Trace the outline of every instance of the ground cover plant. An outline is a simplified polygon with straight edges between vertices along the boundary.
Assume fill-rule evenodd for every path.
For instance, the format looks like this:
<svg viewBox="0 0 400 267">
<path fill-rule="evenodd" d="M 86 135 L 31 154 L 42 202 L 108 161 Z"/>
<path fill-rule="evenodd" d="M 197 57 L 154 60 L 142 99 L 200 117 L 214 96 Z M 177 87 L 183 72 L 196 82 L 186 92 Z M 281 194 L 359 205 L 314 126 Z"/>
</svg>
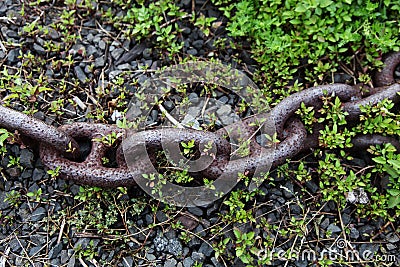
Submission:
<svg viewBox="0 0 400 267">
<path fill-rule="evenodd" d="M 383 101 L 375 106 L 364 106 L 359 124 L 349 124 L 338 97 L 325 96 L 320 109 L 303 105 L 296 113 L 310 131 L 319 123 L 322 127 L 318 149 L 304 153 L 271 170 L 262 186 L 257 191 L 248 191 L 245 178 L 234 190 L 212 205 L 196 208 L 180 208 L 153 200 L 137 187 L 111 189 L 83 186 L 58 178 L 59 170 L 48 170 L 43 167 L 35 150 L 26 147 L 16 132 L 0 129 L 0 266 L 177 266 L 372 266 L 395 266 L 399 265 L 400 153 L 393 145 L 386 144 L 370 147 L 364 151 L 352 151 L 350 140 L 358 134 L 381 134 L 399 139 L 399 108 L 390 101 Z M 55 126 L 76 121 L 83 121 L 116 124 L 123 128 L 130 125 L 123 117 L 130 99 L 140 97 L 136 92 L 156 69 L 191 60 L 219 60 L 246 73 L 261 88 L 264 103 L 273 106 L 290 94 L 316 85 L 337 82 L 372 86 L 373 72 L 382 67 L 382 56 L 386 53 L 399 50 L 400 8 L 398 1 L 347 0 L 285 1 L 274 0 L 150 1 L 28 0 L 22 1 L 6 0 L 0 3 L 0 104 L 22 111 Z M 183 91 L 165 98 L 172 103 L 190 101 L 197 97 L 195 91 Z M 183 170 L 174 178 L 177 183 L 190 182 L 192 178 Z M 193 143 L 181 144 L 183 153 L 191 156 Z M 213 97 L 230 100 L 231 96 L 216 90 Z M 111 135 L 101 139 L 112 146 L 116 137 Z M 311 258 L 297 257 L 306 251 Z M 154 123 L 162 114 L 154 112 Z M 103 158 L 105 165 L 111 159 Z"/>
</svg>

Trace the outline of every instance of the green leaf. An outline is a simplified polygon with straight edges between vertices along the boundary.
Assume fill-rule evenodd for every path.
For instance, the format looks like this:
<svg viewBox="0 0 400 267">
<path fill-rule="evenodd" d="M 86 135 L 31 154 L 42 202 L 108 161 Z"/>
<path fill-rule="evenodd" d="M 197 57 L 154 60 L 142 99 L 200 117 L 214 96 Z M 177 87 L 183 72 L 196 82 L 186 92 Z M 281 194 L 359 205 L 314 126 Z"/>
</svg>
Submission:
<svg viewBox="0 0 400 267">
<path fill-rule="evenodd" d="M 388 160 L 387 162 L 389 163 L 394 167 L 399 170 L 400 170 L 400 160 Z"/>
<path fill-rule="evenodd" d="M 302 23 L 302 21 L 298 19 L 294 19 L 290 20 L 290 23 L 294 25 L 297 25 Z"/>
<path fill-rule="evenodd" d="M 384 157 L 376 157 L 371 159 L 377 163 L 382 164 L 386 164 L 386 161 Z"/>
<path fill-rule="evenodd" d="M 396 189 L 387 189 L 387 192 L 392 196 L 400 196 L 400 190 Z"/>
<path fill-rule="evenodd" d="M 237 249 L 236 252 L 236 257 L 240 257 L 239 258 L 243 255 L 243 250 L 241 249 Z"/>
<path fill-rule="evenodd" d="M 304 4 L 298 4 L 295 9 L 295 11 L 299 13 L 303 13 L 307 11 L 307 9 Z"/>
<path fill-rule="evenodd" d="M 393 196 L 389 198 L 388 203 L 388 208 L 393 208 L 399 205 L 400 203 L 400 196 Z"/>
<path fill-rule="evenodd" d="M 236 239 L 240 239 L 242 234 L 241 233 L 239 230 L 235 229 L 234 230 L 234 234 L 236 238 Z"/>
<path fill-rule="evenodd" d="M 328 0 L 320 0 L 319 3 L 321 8 L 324 8 L 330 6 L 333 2 L 334 1 Z"/>
</svg>

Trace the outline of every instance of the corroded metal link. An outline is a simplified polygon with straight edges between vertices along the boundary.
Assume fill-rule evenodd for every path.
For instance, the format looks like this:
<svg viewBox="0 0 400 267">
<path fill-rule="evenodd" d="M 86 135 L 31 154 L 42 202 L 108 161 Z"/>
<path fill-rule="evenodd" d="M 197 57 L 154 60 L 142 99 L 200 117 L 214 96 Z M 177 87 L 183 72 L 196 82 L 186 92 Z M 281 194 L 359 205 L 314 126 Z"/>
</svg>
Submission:
<svg viewBox="0 0 400 267">
<path fill-rule="evenodd" d="M 396 53 L 389 56 L 385 62 L 385 68 L 375 76 L 375 81 L 378 86 L 393 85 L 373 91 L 371 95 L 363 99 L 353 101 L 353 97 L 360 97 L 360 90 L 355 87 L 343 84 L 335 84 L 313 87 L 294 94 L 286 98 L 276 105 L 270 112 L 245 119 L 238 123 L 230 125 L 214 133 L 210 133 L 186 129 L 176 129 L 172 128 L 148 130 L 130 135 L 131 140 L 129 144 L 134 151 L 136 147 L 141 147 L 140 153 L 135 154 L 134 168 L 127 166 L 121 147 L 118 148 L 116 157 L 118 168 L 105 167 L 102 163 L 102 159 L 110 148 L 96 139 L 114 132 L 119 134 L 119 143 L 127 132 L 113 125 L 82 123 L 76 123 L 55 128 L 21 113 L 0 106 L 0 126 L 10 129 L 15 129 L 26 135 L 40 142 L 40 154 L 42 161 L 47 167 L 54 169 L 60 166 L 60 174 L 64 177 L 79 183 L 105 187 L 129 186 L 136 184 L 135 179 L 141 178 L 143 173 L 150 173 L 154 170 L 154 166 L 150 166 L 149 161 L 155 163 L 156 158 L 155 153 L 163 149 L 163 145 L 169 143 L 178 144 L 194 140 L 198 146 L 201 141 L 211 140 L 216 146 L 217 152 L 211 164 L 205 169 L 198 172 L 199 176 L 215 179 L 222 175 L 229 178 L 230 173 L 244 172 L 250 175 L 261 165 L 271 163 L 275 167 L 285 162 L 285 160 L 296 155 L 301 151 L 313 147 L 318 147 L 318 130 L 315 134 L 307 136 L 304 125 L 297 119 L 293 119 L 293 115 L 302 103 L 315 107 L 320 98 L 326 94 L 338 96 L 344 102 L 343 111 L 350 113 L 347 118 L 350 122 L 358 120 L 361 105 L 374 105 L 387 98 L 396 103 L 400 101 L 400 84 L 394 84 L 393 71 L 400 62 L 400 53 Z M 258 129 L 252 124 L 263 119 L 274 121 L 280 142 L 275 148 L 274 153 L 262 153 L 266 151 L 252 139 L 250 146 L 250 156 L 243 158 L 230 158 L 231 145 L 225 138 L 226 133 L 239 127 L 255 140 L 253 133 Z M 79 146 L 75 140 L 88 139 L 92 141 L 91 152 L 81 162 L 67 159 L 63 153 L 70 144 L 78 152 Z M 393 138 L 374 135 L 367 135 L 353 138 L 354 147 L 364 147 L 368 145 L 391 142 L 395 147 L 400 147 L 399 142 Z"/>
<path fill-rule="evenodd" d="M 154 167 L 148 164 L 147 157 L 155 159 L 154 154 L 157 150 L 162 150 L 162 138 L 164 138 L 170 143 L 180 144 L 180 142 L 187 142 L 193 140 L 197 142 L 208 140 L 213 141 L 217 148 L 217 153 L 216 158 L 204 173 L 208 177 L 216 179 L 215 174 L 221 168 L 229 161 L 230 146 L 229 142 L 215 134 L 208 132 L 204 132 L 188 129 L 184 130 L 175 128 L 171 128 L 151 130 L 143 132 L 138 132 L 132 136 L 133 140 L 130 145 L 134 148 L 138 148 L 141 153 L 135 153 L 138 157 L 135 161 L 135 171 L 129 170 L 119 146 L 116 156 L 118 167 L 114 168 L 103 166 L 102 160 L 108 148 L 105 144 L 98 140 L 102 137 L 112 133 L 116 133 L 120 142 L 125 134 L 125 130 L 119 128 L 114 125 L 85 123 L 75 123 L 59 127 L 59 129 L 77 140 L 83 139 L 92 141 L 91 151 L 81 163 L 64 158 L 61 153 L 47 144 L 41 144 L 40 151 L 40 156 L 43 163 L 50 169 L 60 168 L 60 175 L 65 178 L 79 183 L 97 186 L 107 187 L 130 186 L 136 184 L 135 178 L 141 178 L 143 173 L 151 173 Z M 148 151 L 153 153 L 148 154 Z"/>
<path fill-rule="evenodd" d="M 289 118 L 293 116 L 297 109 L 300 108 L 301 103 L 308 105 L 314 106 L 316 102 L 318 102 L 322 96 L 335 94 L 334 95 L 339 97 L 343 101 L 348 101 L 353 97 L 359 95 L 359 91 L 351 86 L 344 84 L 331 84 L 329 85 L 323 85 L 310 88 L 306 89 L 294 94 L 289 96 L 276 105 L 271 111 L 271 116 L 276 124 L 276 130 L 279 137 L 282 137 L 284 126 L 286 122 Z"/>
<path fill-rule="evenodd" d="M 342 109 L 349 114 L 346 119 L 350 121 L 356 120 L 361 114 L 360 106 L 370 105 L 372 106 L 376 105 L 381 102 L 385 99 L 388 99 L 397 104 L 400 100 L 400 95 L 397 93 L 400 93 L 400 84 L 394 84 L 390 86 L 383 88 L 380 91 L 365 98 L 355 101 L 344 103 Z"/>
<path fill-rule="evenodd" d="M 0 126 L 10 130 L 17 130 L 22 135 L 30 138 L 41 143 L 45 143 L 64 154 L 69 156 L 74 157 L 78 156 L 79 152 L 79 147 L 76 141 L 64 132 L 39 120 L 27 115 L 22 113 L 6 107 L 0 106 Z"/>
<path fill-rule="evenodd" d="M 376 86 L 381 87 L 390 85 L 396 82 L 394 76 L 395 68 L 399 65 L 400 61 L 400 52 L 394 52 L 396 53 L 391 53 L 385 57 L 384 62 L 383 60 L 384 66 L 382 70 L 375 73 L 374 81 Z"/>
<path fill-rule="evenodd" d="M 131 172 L 121 158 L 117 157 L 118 168 L 112 168 L 103 166 L 101 159 L 104 157 L 107 147 L 104 143 L 95 140 L 112 133 L 125 134 L 125 131 L 113 125 L 84 123 L 72 123 L 74 124 L 64 125 L 58 129 L 78 140 L 81 139 L 91 140 L 92 144 L 90 154 L 81 162 L 77 162 L 64 158 L 61 153 L 45 143 L 42 143 L 40 147 L 40 156 L 43 164 L 52 169 L 60 168 L 60 173 L 61 177 L 83 184 L 106 187 L 129 186 L 135 185 L 134 176 L 146 171 L 146 166 L 137 161 L 138 170 L 137 173 Z M 122 136 L 118 138 L 121 141 Z"/>
</svg>

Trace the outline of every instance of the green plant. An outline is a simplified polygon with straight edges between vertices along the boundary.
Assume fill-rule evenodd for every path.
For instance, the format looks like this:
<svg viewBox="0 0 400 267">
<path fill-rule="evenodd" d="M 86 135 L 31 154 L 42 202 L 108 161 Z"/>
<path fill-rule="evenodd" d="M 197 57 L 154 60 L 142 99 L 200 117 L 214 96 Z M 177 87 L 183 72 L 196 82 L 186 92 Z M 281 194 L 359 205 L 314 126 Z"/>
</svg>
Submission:
<svg viewBox="0 0 400 267">
<path fill-rule="evenodd" d="M 238 229 L 234 229 L 233 231 L 236 239 L 235 241 L 236 245 L 235 249 L 236 253 L 236 257 L 240 258 L 243 263 L 248 264 L 252 262 L 253 261 L 253 257 L 251 253 L 256 255 L 258 253 L 258 249 L 254 247 L 255 241 L 255 233 L 251 231 L 246 233 L 241 233 Z"/>
<path fill-rule="evenodd" d="M 245 0 L 235 1 L 227 1 L 213 0 L 228 19 L 227 26 L 230 35 L 237 40 L 244 38 L 250 40 L 252 55 L 261 67 L 259 75 L 260 80 L 266 83 L 266 88 L 275 87 L 283 87 L 291 81 L 298 68 L 304 69 L 309 79 L 322 81 L 331 73 L 339 66 L 338 62 L 349 62 L 351 57 L 355 53 L 365 53 L 366 57 L 360 62 L 364 66 L 371 64 L 377 66 L 382 63 L 378 60 L 381 54 L 392 50 L 399 51 L 397 30 L 399 25 L 398 18 L 400 10 L 399 4 L 395 1 L 385 1 L 375 2 L 367 0 L 359 1 L 350 1 L 346 0 L 334 1 L 323 0 L 313 1 L 297 1 L 293 0 L 285 1 L 276 0 L 254 1 Z M 264 92 L 269 96 L 270 92 Z"/>
<path fill-rule="evenodd" d="M 0 155 L 5 155 L 6 151 L 5 141 L 10 137 L 11 137 L 11 133 L 6 130 L 7 129 L 0 128 Z"/>
<path fill-rule="evenodd" d="M 4 201 L 9 203 L 12 206 L 16 208 L 20 205 L 22 201 L 21 198 L 21 193 L 18 191 L 13 190 L 7 193 L 6 194 L 6 199 L 5 197 Z"/>
<path fill-rule="evenodd" d="M 193 150 L 195 147 L 195 140 L 191 140 L 186 143 L 185 142 L 181 142 L 181 146 L 183 147 L 183 153 L 185 156 L 189 156 L 192 152 L 193 154 Z"/>
<path fill-rule="evenodd" d="M 97 255 L 96 248 L 96 247 L 93 240 L 90 240 L 88 245 L 86 247 L 82 247 L 82 246 L 83 245 L 79 244 L 75 247 L 74 248 L 75 253 L 78 258 L 86 258 L 91 260 L 92 259 Z"/>
<path fill-rule="evenodd" d="M 110 147 L 111 147 L 116 144 L 116 143 L 120 138 L 122 135 L 122 133 L 120 133 L 112 132 L 112 133 L 105 135 L 104 135 L 99 138 L 93 138 L 93 141 L 101 142 L 102 143 Z"/>
<path fill-rule="evenodd" d="M 23 168 L 20 164 L 20 157 L 15 157 L 11 155 L 9 157 L 9 164 L 8 162 L 7 167 L 16 167 L 22 170 Z"/>
<path fill-rule="evenodd" d="M 399 213 L 400 209 L 400 154 L 396 153 L 396 149 L 393 145 L 389 144 L 385 144 L 382 146 L 372 147 L 369 151 L 376 155 L 373 159 L 378 165 L 373 169 L 374 172 L 385 173 L 389 174 L 389 182 L 386 196 L 387 198 L 387 207 L 390 209 L 395 208 Z"/>
<path fill-rule="evenodd" d="M 61 167 L 59 166 L 54 169 L 50 169 L 46 172 L 50 175 L 51 178 L 55 178 L 59 176 L 59 174 Z"/>
<path fill-rule="evenodd" d="M 28 197 L 33 201 L 40 202 L 42 195 L 42 189 L 40 188 L 32 192 L 29 192 L 25 195 Z"/>
<path fill-rule="evenodd" d="M 385 135 L 395 135 L 400 136 L 400 115 L 390 111 L 394 108 L 394 104 L 391 100 L 385 99 L 374 106 L 370 106 L 368 105 L 359 107 L 362 113 L 363 113 L 360 117 L 360 121 L 362 122 L 353 129 L 354 131 L 364 133 L 362 134 L 373 133 L 377 133 Z"/>
</svg>

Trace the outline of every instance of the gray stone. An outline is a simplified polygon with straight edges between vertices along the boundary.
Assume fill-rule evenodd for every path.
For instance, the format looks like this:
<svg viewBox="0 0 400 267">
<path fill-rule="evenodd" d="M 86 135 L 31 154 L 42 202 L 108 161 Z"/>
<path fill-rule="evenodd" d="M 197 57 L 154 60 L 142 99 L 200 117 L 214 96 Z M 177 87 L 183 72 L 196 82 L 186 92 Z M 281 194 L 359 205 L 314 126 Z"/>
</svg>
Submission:
<svg viewBox="0 0 400 267">
<path fill-rule="evenodd" d="M 111 71 L 109 74 L 109 79 L 112 80 L 116 77 L 121 73 L 123 72 L 120 70 L 113 70 L 115 71 Z"/>
<path fill-rule="evenodd" d="M 147 49 L 144 49 L 142 53 L 143 57 L 143 58 L 147 60 L 147 59 L 151 59 L 151 54 L 152 52 L 150 48 L 145 48 Z"/>
<path fill-rule="evenodd" d="M 123 267 L 132 267 L 134 262 L 134 261 L 132 257 L 128 256 L 129 257 L 124 257 L 122 260 Z"/>
<path fill-rule="evenodd" d="M 62 250 L 60 253 L 60 263 L 63 264 L 67 263 L 70 257 L 70 255 L 68 255 L 68 250 Z"/>
<path fill-rule="evenodd" d="M 60 36 L 61 36 L 59 32 L 54 29 L 49 27 L 48 29 L 48 33 L 51 39 L 55 40 L 56 39 L 60 38 Z"/>
<path fill-rule="evenodd" d="M 16 32 L 12 30 L 7 30 L 6 33 L 7 36 L 11 38 L 17 38 L 19 37 L 17 32 Z"/>
<path fill-rule="evenodd" d="M 85 47 L 81 44 L 76 44 L 72 46 L 72 47 L 69 51 L 70 54 L 74 55 L 78 54 L 79 55 L 83 55 L 87 52 L 86 51 Z"/>
<path fill-rule="evenodd" d="M 7 200 L 6 202 L 5 200 L 7 196 L 7 193 L 4 191 L 0 190 L 0 210 L 5 210 L 9 208 L 10 208 L 10 204 Z"/>
<path fill-rule="evenodd" d="M 190 240 L 187 244 L 190 248 L 192 248 L 196 247 L 202 243 L 200 239 L 196 237 L 195 237 L 191 239 Z"/>
<path fill-rule="evenodd" d="M 48 255 L 49 259 L 53 259 L 57 257 L 60 253 L 62 249 L 63 246 L 62 243 L 59 243 L 56 245 L 50 250 Z"/>
<path fill-rule="evenodd" d="M 171 101 L 166 101 L 163 103 L 166 110 L 169 111 L 173 110 L 174 108 L 174 103 Z"/>
<path fill-rule="evenodd" d="M 42 246 L 34 246 L 36 247 L 32 247 L 29 251 L 28 255 L 31 257 L 38 253 L 42 248 Z"/>
<path fill-rule="evenodd" d="M 20 169 L 17 167 L 14 167 L 6 169 L 6 173 L 12 177 L 15 178 L 17 178 L 21 173 Z"/>
<path fill-rule="evenodd" d="M 200 216 L 199 217 L 203 215 L 203 213 L 202 209 L 201 209 L 197 207 L 190 207 L 189 209 L 188 207 L 188 212 L 189 212 L 194 215 L 196 216 Z"/>
<path fill-rule="evenodd" d="M 32 222 L 36 222 L 42 220 L 47 214 L 47 212 L 45 208 L 41 207 L 40 207 L 33 211 L 33 212 L 31 216 L 31 220 Z"/>
<path fill-rule="evenodd" d="M 294 184 L 289 181 L 283 186 L 286 188 L 283 188 L 283 192 L 284 198 L 285 196 L 288 200 L 289 199 L 293 197 L 294 188 L 293 185 Z"/>
<path fill-rule="evenodd" d="M 372 236 L 375 229 L 373 226 L 369 225 L 365 225 L 361 227 L 357 230 L 359 231 L 362 238 L 365 238 L 365 240 L 369 239 L 368 237 Z"/>
<path fill-rule="evenodd" d="M 118 64 L 117 69 L 122 70 L 131 70 L 132 68 L 132 67 L 129 63 L 125 63 L 120 65 L 119 66 Z"/>
<path fill-rule="evenodd" d="M 205 255 L 201 253 L 195 252 L 196 251 L 192 252 L 191 258 L 196 262 L 200 263 L 204 262 L 205 258 Z"/>
<path fill-rule="evenodd" d="M 20 158 L 20 162 L 23 167 L 29 168 L 33 168 L 33 164 L 34 154 L 28 149 L 22 149 L 21 151 Z"/>
<path fill-rule="evenodd" d="M 168 239 L 161 235 L 158 235 L 155 239 L 154 237 L 153 243 L 156 250 L 157 251 L 159 252 L 165 250 L 165 249 L 168 244 Z"/>
<path fill-rule="evenodd" d="M 60 260 L 59 258 L 55 258 L 55 259 L 50 260 L 50 266 L 60 266 Z M 35 267 L 40 267 L 38 266 L 42 267 L 43 266 L 42 263 L 37 263 L 35 264 Z M 38 265 L 36 265 L 36 264 L 40 264 Z"/>
<path fill-rule="evenodd" d="M 46 240 L 47 239 L 43 238 L 43 235 L 37 234 L 33 235 L 30 235 L 30 239 L 32 243 L 36 246 L 40 246 L 44 245 L 44 244 Z"/>
<path fill-rule="evenodd" d="M 104 66 L 106 63 L 104 59 L 104 56 L 103 56 L 96 58 L 96 60 L 94 62 L 94 67 L 96 68 L 100 68 L 104 67 Z"/>
<path fill-rule="evenodd" d="M 164 222 L 168 220 L 168 219 L 167 215 L 163 212 L 161 211 L 157 211 L 156 213 L 156 217 L 159 222 Z"/>
<path fill-rule="evenodd" d="M 194 48 L 187 50 L 187 53 L 190 55 L 196 56 L 198 53 L 198 51 Z"/>
<path fill-rule="evenodd" d="M 329 225 L 327 229 L 327 231 L 331 232 L 332 233 L 338 233 L 342 231 L 341 228 L 332 223 L 332 224 Z"/>
<path fill-rule="evenodd" d="M 319 190 L 319 186 L 312 181 L 306 181 L 305 184 L 307 188 L 312 192 L 310 193 L 315 193 Z"/>
<path fill-rule="evenodd" d="M 26 241 L 24 239 L 20 239 L 18 240 L 14 238 L 12 239 L 8 242 L 8 246 L 9 246 L 11 251 L 15 253 L 18 253 L 21 249 L 21 244 L 22 246 L 22 247 L 26 247 Z"/>
<path fill-rule="evenodd" d="M 80 66 L 75 66 L 74 69 L 76 76 L 83 84 L 87 79 L 87 76 L 86 75 Z"/>
<path fill-rule="evenodd" d="M 204 41 L 202 40 L 197 40 L 193 42 L 192 45 L 197 49 L 201 49 L 204 43 Z"/>
<path fill-rule="evenodd" d="M 400 240 L 397 234 L 396 234 L 392 232 L 393 233 L 388 233 L 390 234 L 386 235 L 386 240 L 390 243 L 396 243 L 400 241 Z"/>
<path fill-rule="evenodd" d="M 184 29 L 183 27 L 182 34 L 187 35 L 189 35 L 191 33 L 191 29 L 189 27 L 185 27 Z M 185 2 L 191 2 L 191 0 L 184 0 L 183 2 L 187 1 Z"/>
<path fill-rule="evenodd" d="M 359 254 L 362 260 L 371 260 L 375 254 L 379 249 L 379 244 L 378 244 L 364 243 L 366 244 L 361 244 L 359 251 Z"/>
<path fill-rule="evenodd" d="M 52 78 L 54 75 L 54 71 L 50 69 L 46 70 L 45 74 L 48 78 Z"/>
<path fill-rule="evenodd" d="M 21 217 L 22 221 L 26 222 L 26 221 L 30 220 L 31 216 L 32 216 L 28 208 L 27 209 L 27 205 L 23 205 L 26 203 L 23 203 L 19 209 L 18 208 L 17 214 Z"/>
<path fill-rule="evenodd" d="M 198 252 L 203 254 L 207 257 L 210 257 L 213 251 L 214 251 L 212 247 L 207 243 L 203 242 L 205 243 L 202 243 L 198 251 Z"/>
<path fill-rule="evenodd" d="M 216 267 L 223 267 L 223 265 L 214 257 L 212 257 L 211 260 L 212 264 Z"/>
<path fill-rule="evenodd" d="M 394 250 L 398 247 L 397 246 L 393 244 L 389 243 L 386 245 L 386 247 L 389 251 Z"/>
<path fill-rule="evenodd" d="M 98 54 L 98 52 L 95 46 L 91 45 L 90 45 L 86 47 L 87 54 L 88 56 L 92 55 L 97 56 Z"/>
<path fill-rule="evenodd" d="M 114 49 L 111 53 L 111 56 L 116 60 L 118 60 L 124 52 L 125 50 L 122 48 L 118 48 Z"/>
<path fill-rule="evenodd" d="M 229 100 L 230 99 L 226 96 L 223 96 L 219 98 L 218 101 L 224 103 L 222 104 L 227 104 Z"/>
<path fill-rule="evenodd" d="M 146 257 L 147 260 L 151 261 L 155 261 L 156 260 L 156 256 L 155 255 L 150 253 L 146 253 L 145 257 Z"/>
<path fill-rule="evenodd" d="M 44 176 L 45 178 L 46 172 L 42 169 L 35 168 L 33 171 L 32 176 L 33 181 L 38 181 L 43 180 Z"/>
<path fill-rule="evenodd" d="M 295 266 L 298 267 L 307 267 L 308 265 L 308 264 L 307 260 L 298 260 L 294 262 Z"/>
<path fill-rule="evenodd" d="M 350 231 L 350 235 L 349 233 L 350 238 L 354 239 L 358 239 L 360 235 L 359 232 L 356 228 L 351 228 Z"/>
<path fill-rule="evenodd" d="M 185 258 L 183 261 L 183 266 L 186 267 L 192 267 L 194 264 L 194 260 L 192 258 L 188 257 L 189 258 Z"/>
<path fill-rule="evenodd" d="M 291 212 L 294 214 L 301 214 L 302 212 L 302 210 L 300 206 L 296 204 L 291 204 L 290 207 Z"/>
<path fill-rule="evenodd" d="M 320 228 L 325 229 L 327 229 L 329 225 L 329 218 L 325 218 L 320 224 Z"/>
<path fill-rule="evenodd" d="M 143 65 L 147 67 L 148 68 L 149 68 L 153 65 L 153 61 L 150 59 L 146 60 L 145 60 Z"/>
<path fill-rule="evenodd" d="M 276 217 L 275 213 L 268 213 L 267 218 L 267 222 L 269 223 L 273 223 L 277 221 L 277 217 Z"/>
<path fill-rule="evenodd" d="M 164 263 L 164 267 L 175 267 L 177 266 L 177 262 L 176 259 L 171 258 L 173 259 L 169 259 Z"/>
<path fill-rule="evenodd" d="M 19 52 L 20 51 L 17 47 L 16 49 L 13 49 L 8 52 L 7 59 L 10 63 L 16 63 L 19 59 L 18 60 Z"/>
<path fill-rule="evenodd" d="M 98 47 L 103 50 L 107 49 L 106 48 L 106 42 L 102 40 L 101 39 L 98 43 Z"/>
<path fill-rule="evenodd" d="M 76 262 L 75 257 L 76 256 L 73 256 L 69 259 L 67 267 L 74 267 L 75 265 L 75 260 Z"/>
<path fill-rule="evenodd" d="M 37 53 L 41 55 L 45 55 L 46 54 L 46 50 L 40 45 L 36 43 L 34 43 L 33 48 Z"/>
<path fill-rule="evenodd" d="M 167 248 L 168 252 L 176 257 L 179 257 L 183 252 L 183 248 L 181 242 L 177 239 L 170 239 Z"/>
<path fill-rule="evenodd" d="M 349 214 L 345 213 L 343 213 L 341 217 L 342 217 L 342 220 L 344 225 L 348 225 L 351 221 L 351 216 Z"/>
<path fill-rule="evenodd" d="M 231 113 L 231 106 L 229 105 L 222 105 L 216 112 L 218 116 L 221 116 L 226 115 Z"/>
</svg>

